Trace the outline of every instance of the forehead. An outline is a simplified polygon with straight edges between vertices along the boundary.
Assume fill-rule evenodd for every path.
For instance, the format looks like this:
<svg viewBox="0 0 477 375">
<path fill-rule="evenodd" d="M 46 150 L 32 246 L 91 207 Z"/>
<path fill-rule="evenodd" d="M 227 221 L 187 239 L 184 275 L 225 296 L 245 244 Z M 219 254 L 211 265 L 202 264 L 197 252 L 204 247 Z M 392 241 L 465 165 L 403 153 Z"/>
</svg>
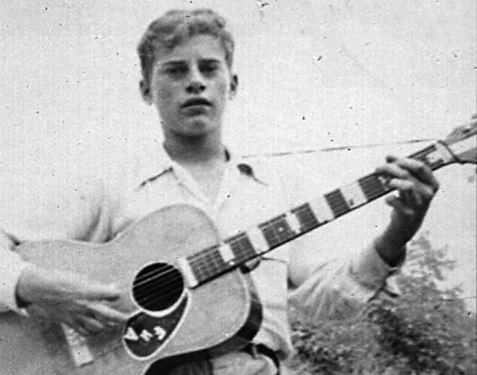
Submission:
<svg viewBox="0 0 477 375">
<path fill-rule="evenodd" d="M 199 34 L 186 39 L 171 49 L 162 48 L 156 51 L 156 64 L 161 65 L 170 62 L 184 62 L 196 60 L 215 60 L 223 62 L 225 65 L 225 60 L 226 52 L 219 38 L 212 35 L 204 34 Z"/>
</svg>

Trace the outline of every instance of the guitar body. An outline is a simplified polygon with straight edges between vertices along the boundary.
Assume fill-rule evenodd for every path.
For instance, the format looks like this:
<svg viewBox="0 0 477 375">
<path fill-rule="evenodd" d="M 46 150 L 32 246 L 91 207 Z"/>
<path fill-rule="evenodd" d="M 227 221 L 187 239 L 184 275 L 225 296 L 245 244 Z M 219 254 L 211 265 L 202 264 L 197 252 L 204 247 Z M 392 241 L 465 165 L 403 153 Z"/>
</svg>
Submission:
<svg viewBox="0 0 477 375">
<path fill-rule="evenodd" d="M 209 218 L 198 209 L 187 205 L 174 205 L 159 210 L 132 225 L 112 241 L 103 245 L 64 241 L 26 243 L 19 246 L 18 250 L 25 259 L 46 268 L 80 272 L 100 281 L 119 285 L 124 294 L 115 306 L 131 314 L 127 324 L 116 332 L 86 338 L 71 336 L 67 341 L 66 327 L 13 313 L 0 314 L 0 372 L 5 375 L 75 375 L 126 375 L 159 374 L 176 362 L 186 361 L 198 356 L 219 354 L 241 347 L 251 340 L 258 330 L 261 322 L 261 307 L 249 276 L 236 269 L 195 288 L 189 288 L 176 265 L 177 258 L 190 255 L 201 249 L 216 245 L 220 240 L 216 228 Z M 157 295 L 166 295 L 162 299 Z"/>
</svg>

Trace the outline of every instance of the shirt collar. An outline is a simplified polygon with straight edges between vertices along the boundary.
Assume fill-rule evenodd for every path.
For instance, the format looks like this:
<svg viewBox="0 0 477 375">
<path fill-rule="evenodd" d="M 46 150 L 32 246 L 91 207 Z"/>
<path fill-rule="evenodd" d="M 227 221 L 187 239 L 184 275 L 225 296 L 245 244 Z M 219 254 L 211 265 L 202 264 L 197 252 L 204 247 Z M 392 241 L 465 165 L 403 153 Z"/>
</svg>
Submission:
<svg viewBox="0 0 477 375">
<path fill-rule="evenodd" d="M 152 160 L 146 161 L 145 165 L 141 166 L 142 173 L 140 173 L 139 182 L 137 188 L 139 189 L 165 175 L 174 171 L 174 170 L 178 165 L 169 155 L 165 149 L 163 144 L 156 148 Z M 231 166 L 235 166 L 241 174 L 253 179 L 257 182 L 266 185 L 263 181 L 259 179 L 255 176 L 255 172 L 251 164 L 247 162 L 241 157 L 230 151 L 226 146 L 225 151 L 228 162 Z"/>
</svg>

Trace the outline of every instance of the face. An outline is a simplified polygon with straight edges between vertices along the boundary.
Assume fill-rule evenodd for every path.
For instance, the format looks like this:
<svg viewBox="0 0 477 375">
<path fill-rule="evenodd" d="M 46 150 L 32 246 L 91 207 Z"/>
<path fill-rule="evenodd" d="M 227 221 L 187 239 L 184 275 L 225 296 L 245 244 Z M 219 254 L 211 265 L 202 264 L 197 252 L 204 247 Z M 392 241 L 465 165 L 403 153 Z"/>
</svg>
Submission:
<svg viewBox="0 0 477 375">
<path fill-rule="evenodd" d="M 150 85 L 146 85 L 142 82 L 141 87 L 144 100 L 149 104 L 155 105 L 161 117 L 163 130 L 166 137 L 171 134 L 186 136 L 201 136 L 220 129 L 224 110 L 228 98 L 236 92 L 236 78 L 231 73 L 225 61 L 225 52 L 218 38 L 210 35 L 196 35 L 180 44 L 171 50 L 164 50 L 158 51 L 152 73 Z"/>
</svg>

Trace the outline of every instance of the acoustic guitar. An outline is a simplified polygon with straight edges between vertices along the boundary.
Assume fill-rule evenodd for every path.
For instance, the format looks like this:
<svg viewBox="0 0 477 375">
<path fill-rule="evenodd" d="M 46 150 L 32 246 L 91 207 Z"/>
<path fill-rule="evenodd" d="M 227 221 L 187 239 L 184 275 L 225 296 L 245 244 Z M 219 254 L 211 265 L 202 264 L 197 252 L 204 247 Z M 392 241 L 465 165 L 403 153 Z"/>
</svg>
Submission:
<svg viewBox="0 0 477 375">
<path fill-rule="evenodd" d="M 390 192 L 386 177 L 373 173 L 315 199 L 292 208 L 288 211 L 226 239 L 220 239 L 214 225 L 208 217 L 198 209 L 187 205 L 173 205 L 154 212 L 129 227 L 110 242 L 100 245 L 71 241 L 51 241 L 24 243 L 16 248 L 22 257 L 43 267 L 84 273 L 102 282 L 119 284 L 124 296 L 113 306 L 129 313 L 128 322 L 114 331 L 84 338 L 67 326 L 11 312 L 0 315 L 0 373 L 4 375 L 144 375 L 160 374 L 176 362 L 216 355 L 240 348 L 253 339 L 261 324 L 261 306 L 250 277 L 243 270 L 243 264 Z M 477 163 L 477 121 L 455 129 L 446 140 L 437 142 L 410 156 L 424 162 L 434 170 L 453 163 Z"/>
</svg>

